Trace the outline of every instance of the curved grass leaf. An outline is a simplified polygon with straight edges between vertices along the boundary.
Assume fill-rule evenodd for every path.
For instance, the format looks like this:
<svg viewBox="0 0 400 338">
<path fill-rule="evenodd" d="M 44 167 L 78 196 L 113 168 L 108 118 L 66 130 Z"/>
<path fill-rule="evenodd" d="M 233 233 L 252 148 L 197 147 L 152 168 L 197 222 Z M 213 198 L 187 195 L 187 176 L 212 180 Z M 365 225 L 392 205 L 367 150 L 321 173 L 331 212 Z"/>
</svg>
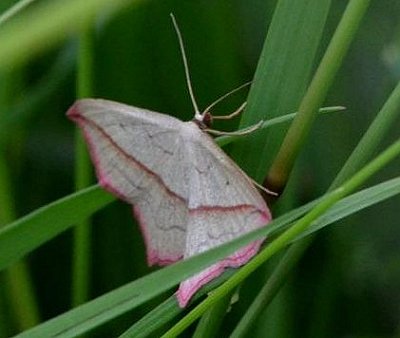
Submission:
<svg viewBox="0 0 400 338">
<path fill-rule="evenodd" d="M 278 188 L 285 184 L 295 158 L 307 134 L 314 117 L 313 113 L 323 101 L 335 75 L 341 64 L 346 51 L 368 7 L 369 1 L 357 0 L 349 2 L 333 37 L 299 109 L 301 113 L 292 124 L 268 176 L 268 184 Z M 256 319 L 261 312 L 272 300 L 282 286 L 290 271 L 297 263 L 313 240 L 308 238 L 294 244 L 286 253 L 279 264 L 245 313 L 232 334 L 234 337 L 242 336 L 244 331 L 249 329 L 251 321 Z M 359 168 L 363 165 L 352 156 L 346 164 Z M 332 190 L 334 184 L 340 182 L 337 179 L 328 191 Z M 347 179 L 350 175 L 341 177 Z"/>
<path fill-rule="evenodd" d="M 335 207 L 330 210 L 327 214 L 323 216 L 316 222 L 311 224 L 309 229 L 296 239 L 297 240 L 317 231 L 330 224 L 368 207 L 376 204 L 400 193 L 400 176 L 372 187 L 365 189 L 350 196 L 337 203 Z"/>
<path fill-rule="evenodd" d="M 297 221 L 288 229 L 271 242 L 256 256 L 245 265 L 239 269 L 237 273 L 225 283 L 213 291 L 203 302 L 198 305 L 173 327 L 162 336 L 164 338 L 177 336 L 197 319 L 201 316 L 212 306 L 221 300 L 243 281 L 253 272 L 275 254 L 284 248 L 292 241 L 306 231 L 310 225 L 312 223 L 322 216 L 339 201 L 348 195 L 400 154 L 400 138 L 377 157 L 361 169 L 358 173 L 353 176 L 338 188 L 323 196 L 318 204 L 305 215 Z"/>
<path fill-rule="evenodd" d="M 322 228 L 356 212 L 383 201 L 400 193 L 400 177 L 379 184 L 370 188 L 365 189 L 346 198 L 339 202 L 319 220 L 311 225 L 311 227 L 307 234 L 317 231 Z M 120 337 L 126 338 L 131 337 L 151 337 L 154 332 L 158 330 L 183 311 L 176 307 L 174 300 L 168 299 L 136 323 Z M 220 280 L 226 280 L 230 277 L 225 273 Z M 305 234 L 295 239 L 297 240 L 306 236 Z M 204 294 L 204 290 L 202 288 L 199 293 Z M 312 208 L 308 203 L 308 210 Z M 175 306 L 171 306 L 171 302 L 174 302 Z M 316 205 L 314 200 L 311 205 Z"/>
<path fill-rule="evenodd" d="M 97 186 L 93 186 L 85 189 L 49 204 L 14 222 L 4 227 L 0 230 L 0 271 L 4 268 L 47 241 L 53 238 L 73 225 L 92 214 L 115 199 L 115 198 L 101 189 Z"/>
<path fill-rule="evenodd" d="M 30 330 L 21 333 L 18 337 L 44 337 L 49 336 L 72 337 L 88 331 L 138 306 L 167 290 L 205 267 L 235 251 L 240 247 L 258 238 L 268 235 L 281 229 L 313 207 L 321 203 L 322 198 L 310 203 L 276 219 L 267 227 L 257 230 L 229 243 L 192 258 L 164 268 L 114 290 L 75 309 L 69 311 Z M 367 201 L 369 196 L 376 202 L 400 193 L 400 178 L 389 183 L 383 183 L 368 189 L 366 193 L 358 196 L 365 206 L 369 205 Z M 324 223 L 330 225 L 328 214 L 332 216 L 331 221 L 337 221 L 340 216 L 337 211 L 337 204 L 326 215 Z M 343 217 L 351 212 L 348 208 L 343 208 Z M 353 195 L 342 200 L 344 205 Z M 161 318 L 158 324 L 162 325 L 166 322 Z M 159 327 L 153 323 L 151 327 L 155 329 Z M 156 317 L 150 315 L 148 320 L 152 320 Z M 318 222 L 313 225 L 318 229 Z M 164 311 L 165 309 L 159 309 L 156 311 Z M 386 190 L 392 191 L 388 194 Z M 159 284 L 161 279 L 163 283 Z M 140 325 L 144 325 L 142 321 Z"/>
<path fill-rule="evenodd" d="M 362 19 L 369 5 L 370 0 L 350 0 L 348 4 L 314 76 L 299 106 L 299 113 L 294 120 L 289 129 L 269 170 L 267 180 L 270 186 L 276 187 L 279 192 L 286 184 L 290 173 L 301 149 L 309 134 L 311 128 L 315 119 L 315 114 L 317 110 L 323 103 L 336 75 L 353 40 Z"/>
<path fill-rule="evenodd" d="M 332 184 L 330 190 L 342 183 L 350 174 L 358 170 L 372 154 L 382 140 L 383 136 L 387 133 L 388 129 L 392 126 L 394 118 L 399 114 L 400 98 L 400 82 L 393 91 L 389 98 L 384 105 L 339 173 Z M 272 300 L 286 279 L 288 274 L 297 263 L 310 243 L 308 238 L 305 243 L 299 241 L 289 249 L 276 269 L 241 319 L 231 335 L 231 337 L 242 337 L 248 331 L 255 320 L 263 310 Z M 398 178 L 385 182 L 378 186 L 371 188 L 371 195 L 369 195 L 368 189 L 355 194 L 348 198 L 338 203 L 335 208 L 340 209 L 339 213 L 341 216 L 347 207 L 348 207 L 352 214 L 359 203 L 360 210 L 386 198 L 381 198 L 380 194 L 384 194 L 392 188 L 396 191 L 398 182 Z M 323 227 L 328 223 L 324 224 L 325 215 L 315 224 L 311 225 L 310 229 L 303 234 L 302 237 Z M 372 195 L 376 195 L 376 202 L 373 201 Z M 334 220 L 329 219 L 329 223 Z"/>
<path fill-rule="evenodd" d="M 398 82 L 396 86 L 363 136 L 347 161 L 332 184 L 332 187 L 335 187 L 342 183 L 348 177 L 356 172 L 364 164 L 371 158 L 378 147 L 381 143 L 388 131 L 396 125 L 395 122 L 398 118 L 400 114 L 400 82 Z"/>
<path fill-rule="evenodd" d="M 277 2 L 276 8 L 264 44 L 248 99 L 248 104 L 240 122 L 241 128 L 254 124 L 263 119 L 277 117 L 289 111 L 296 111 L 308 85 L 314 62 L 331 2 L 330 0 L 312 0 L 308 1 L 282 0 Z M 232 149 L 232 156 L 239 165 L 246 170 L 252 178 L 259 182 L 263 180 L 285 134 L 285 130 L 281 128 L 275 128 L 261 133 L 255 133 L 237 142 Z"/>
<path fill-rule="evenodd" d="M 122 334 L 118 338 L 136 338 L 155 337 L 162 327 L 182 313 L 183 310 L 178 305 L 174 294 L 143 317 Z M 202 297 L 225 281 L 235 273 L 235 269 L 228 269 L 224 274 L 218 277 L 200 289 L 193 297 L 192 302 L 195 302 Z"/>
</svg>

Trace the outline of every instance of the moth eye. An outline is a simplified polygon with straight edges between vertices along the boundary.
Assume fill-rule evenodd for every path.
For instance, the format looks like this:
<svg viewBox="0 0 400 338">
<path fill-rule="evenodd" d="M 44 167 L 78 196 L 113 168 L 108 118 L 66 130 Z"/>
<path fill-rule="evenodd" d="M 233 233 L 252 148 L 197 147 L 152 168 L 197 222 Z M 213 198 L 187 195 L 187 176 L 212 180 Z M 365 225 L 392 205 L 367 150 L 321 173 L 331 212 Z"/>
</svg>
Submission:
<svg viewBox="0 0 400 338">
<path fill-rule="evenodd" d="M 213 119 L 212 115 L 208 112 L 206 112 L 204 116 L 204 117 L 203 121 L 202 121 L 207 128 L 210 128 L 212 124 L 213 120 Z"/>
</svg>

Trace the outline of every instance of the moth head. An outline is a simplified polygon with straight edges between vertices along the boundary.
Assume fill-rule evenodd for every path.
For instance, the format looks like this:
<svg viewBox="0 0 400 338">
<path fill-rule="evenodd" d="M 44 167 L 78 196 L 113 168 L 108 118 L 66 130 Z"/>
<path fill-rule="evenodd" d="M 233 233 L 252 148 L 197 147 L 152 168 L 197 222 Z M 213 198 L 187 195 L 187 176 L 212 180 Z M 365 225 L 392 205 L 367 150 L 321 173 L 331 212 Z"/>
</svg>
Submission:
<svg viewBox="0 0 400 338">
<path fill-rule="evenodd" d="M 196 123 L 200 129 L 205 130 L 203 129 L 207 129 L 211 127 L 213 121 L 213 117 L 211 113 L 207 110 L 201 113 L 199 112 L 196 112 L 194 117 L 192 121 Z"/>
</svg>

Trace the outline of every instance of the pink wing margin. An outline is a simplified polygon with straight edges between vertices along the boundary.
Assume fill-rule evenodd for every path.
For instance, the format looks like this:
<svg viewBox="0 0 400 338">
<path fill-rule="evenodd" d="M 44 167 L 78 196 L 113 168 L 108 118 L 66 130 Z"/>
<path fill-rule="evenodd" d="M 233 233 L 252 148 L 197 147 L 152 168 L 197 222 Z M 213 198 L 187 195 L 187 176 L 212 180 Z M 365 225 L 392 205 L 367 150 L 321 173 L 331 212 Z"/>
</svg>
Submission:
<svg viewBox="0 0 400 338">
<path fill-rule="evenodd" d="M 233 254 L 222 260 L 216 263 L 192 277 L 186 280 L 181 283 L 177 292 L 178 303 L 182 308 L 186 306 L 194 294 L 203 286 L 222 274 L 226 268 L 237 268 L 247 263 L 259 250 L 264 240 L 264 239 L 255 241 L 240 249 Z M 240 205 L 229 209 L 232 209 L 228 211 L 226 210 L 222 211 L 217 208 L 213 212 L 222 217 L 229 217 L 235 214 L 240 217 L 240 215 L 244 215 L 249 211 L 257 214 L 252 223 L 254 228 L 250 230 L 264 226 L 271 221 L 271 216 L 268 209 L 261 210 L 249 205 L 241 206 Z M 200 215 L 206 211 L 201 210 L 195 210 L 189 213 Z M 235 238 L 229 238 L 226 242 L 233 239 Z M 208 209 L 206 212 L 210 213 Z M 227 215 L 228 212 L 231 215 Z"/>
</svg>

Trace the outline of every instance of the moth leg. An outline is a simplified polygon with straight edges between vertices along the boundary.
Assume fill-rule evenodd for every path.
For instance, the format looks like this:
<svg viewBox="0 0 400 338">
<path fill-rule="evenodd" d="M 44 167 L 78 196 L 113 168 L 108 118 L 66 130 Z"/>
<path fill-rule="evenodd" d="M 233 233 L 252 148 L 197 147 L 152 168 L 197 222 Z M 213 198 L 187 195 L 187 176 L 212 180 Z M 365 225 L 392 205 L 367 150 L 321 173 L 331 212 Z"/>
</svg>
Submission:
<svg viewBox="0 0 400 338">
<path fill-rule="evenodd" d="M 241 136 L 249 134 L 261 128 L 264 122 L 263 119 L 256 124 L 242 130 L 238 131 L 228 132 L 224 131 L 220 131 L 212 129 L 205 129 L 203 130 L 213 135 L 220 136 L 226 135 L 237 136 Z"/>
<path fill-rule="evenodd" d="M 231 119 L 241 114 L 243 111 L 247 103 L 248 102 L 244 102 L 240 107 L 230 114 L 229 115 L 215 116 L 213 114 L 213 119 L 216 120 L 226 120 Z"/>
</svg>

